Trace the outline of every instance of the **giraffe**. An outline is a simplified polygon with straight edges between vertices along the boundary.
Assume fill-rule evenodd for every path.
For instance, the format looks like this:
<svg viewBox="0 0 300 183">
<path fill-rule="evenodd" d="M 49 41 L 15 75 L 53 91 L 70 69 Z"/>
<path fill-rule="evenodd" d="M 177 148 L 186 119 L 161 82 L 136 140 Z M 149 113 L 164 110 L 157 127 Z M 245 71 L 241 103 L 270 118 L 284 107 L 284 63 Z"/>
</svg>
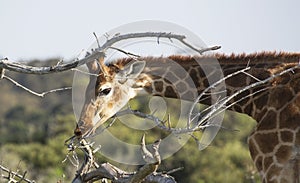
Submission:
<svg viewBox="0 0 300 183">
<path fill-rule="evenodd" d="M 218 59 L 221 69 L 225 76 L 249 66 L 248 75 L 242 74 L 238 74 L 225 80 L 227 95 L 231 95 L 240 89 L 257 81 L 265 79 L 279 72 L 299 64 L 300 58 L 300 53 L 272 52 L 261 52 L 261 53 L 233 55 L 216 54 L 212 56 L 185 56 L 175 55 L 167 57 L 147 57 L 139 58 L 139 62 L 131 58 L 123 58 L 109 64 L 104 64 L 104 58 L 87 64 L 90 72 L 98 74 L 97 77 L 91 75 L 85 96 L 85 102 L 76 128 L 74 132 L 76 136 L 86 137 L 94 133 L 97 128 L 122 108 L 131 98 L 135 97 L 138 92 L 141 88 L 153 95 L 157 95 L 172 98 L 179 98 L 187 100 L 195 99 L 203 90 L 209 86 L 207 77 L 200 66 L 196 62 L 196 60 L 203 60 L 204 65 L 210 67 L 212 73 L 214 67 L 208 60 L 212 57 Z M 263 182 L 268 183 L 291 182 L 300 183 L 300 69 L 296 69 L 292 72 L 287 73 L 275 78 L 261 86 L 247 90 L 233 98 L 229 103 L 235 104 L 230 106 L 229 110 L 246 114 L 256 120 L 257 124 L 253 132 L 248 139 L 250 153 L 255 165 L 261 176 Z M 163 77 L 171 76 L 177 80 L 175 86 L 185 91 L 182 96 L 178 96 L 172 82 L 152 74 L 153 71 L 160 72 Z M 182 72 L 175 72 L 176 69 L 170 69 L 174 63 L 180 65 L 186 72 L 189 77 L 182 75 Z M 191 78 L 194 85 L 192 88 L 187 82 L 186 78 Z M 210 104 L 211 100 L 204 100 L 200 103 Z M 263 88 L 266 89 L 261 92 L 255 92 Z M 248 99 L 242 97 L 249 95 Z"/>
</svg>

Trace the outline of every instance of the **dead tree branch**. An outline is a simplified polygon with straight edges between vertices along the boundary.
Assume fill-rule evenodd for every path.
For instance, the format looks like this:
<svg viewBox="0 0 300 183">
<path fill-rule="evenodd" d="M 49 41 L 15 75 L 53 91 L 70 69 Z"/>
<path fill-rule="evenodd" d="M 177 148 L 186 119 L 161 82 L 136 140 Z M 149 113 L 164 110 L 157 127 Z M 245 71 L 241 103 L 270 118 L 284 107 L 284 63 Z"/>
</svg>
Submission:
<svg viewBox="0 0 300 183">
<path fill-rule="evenodd" d="M 156 171 L 161 162 L 160 157 L 158 151 L 160 140 L 156 141 L 152 146 L 154 152 L 152 154 L 146 147 L 144 135 L 141 141 L 141 148 L 142 154 L 144 159 L 147 163 L 136 172 L 128 172 L 120 169 L 114 166 L 109 163 L 105 163 L 98 165 L 95 161 L 94 155 L 96 152 L 92 147 L 93 144 L 89 144 L 85 139 L 80 139 L 80 149 L 84 151 L 85 155 L 85 159 L 81 166 L 78 170 L 76 176 L 72 182 L 74 183 L 93 182 L 102 179 L 108 179 L 115 183 L 141 183 L 139 182 L 148 183 L 175 183 L 174 178 L 166 174 L 161 173 L 157 173 Z M 77 148 L 73 148 L 74 150 Z"/>
<path fill-rule="evenodd" d="M 39 97 L 43 97 L 48 94 L 51 93 L 57 92 L 60 91 L 69 90 L 73 88 L 71 87 L 67 87 L 54 89 L 40 93 L 34 91 L 24 86 L 11 78 L 7 76 L 3 75 L 3 77 L 2 78 L 7 80 L 11 82 L 18 87 L 19 87 L 24 90 L 30 93 L 31 94 L 32 94 Z"/>
<path fill-rule="evenodd" d="M 17 183 L 24 182 L 29 183 L 33 183 L 36 181 L 30 180 L 26 178 L 25 177 L 27 173 L 26 171 L 21 175 L 17 172 L 12 171 L 5 167 L 0 164 L 0 174 L 1 172 L 0 177 L 1 175 L 0 179 L 4 179 L 8 180 L 8 182 Z M 7 173 L 7 175 L 2 174 L 2 171 Z"/>
<path fill-rule="evenodd" d="M 31 66 L 13 61 L 8 59 L 9 58 L 0 59 L 0 69 L 1 69 L 5 69 L 21 73 L 32 74 L 48 74 L 67 71 L 75 68 L 85 64 L 96 59 L 97 60 L 105 56 L 105 51 L 108 49 L 112 49 L 114 44 L 120 41 L 130 39 L 143 38 L 152 37 L 161 39 L 162 38 L 175 39 L 179 41 L 186 46 L 196 51 L 201 54 L 208 51 L 215 50 L 222 48 L 219 46 L 215 46 L 207 48 L 200 49 L 193 46 L 185 41 L 186 36 L 182 35 L 169 33 L 159 32 L 146 32 L 144 33 L 132 33 L 121 35 L 119 35 L 107 40 L 104 44 L 96 49 L 92 50 L 90 54 L 88 51 L 86 55 L 83 59 L 72 61 L 74 62 L 66 63 L 64 64 L 60 62 L 53 66 L 39 67 Z M 0 75 L 2 71 L 0 70 Z"/>
</svg>

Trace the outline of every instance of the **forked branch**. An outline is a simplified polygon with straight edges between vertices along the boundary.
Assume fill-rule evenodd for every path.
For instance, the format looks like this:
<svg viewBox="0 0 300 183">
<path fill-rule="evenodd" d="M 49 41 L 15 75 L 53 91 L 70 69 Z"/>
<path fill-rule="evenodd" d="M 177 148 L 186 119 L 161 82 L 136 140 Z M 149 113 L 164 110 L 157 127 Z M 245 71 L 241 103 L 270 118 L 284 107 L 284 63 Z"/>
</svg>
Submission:
<svg viewBox="0 0 300 183">
<path fill-rule="evenodd" d="M 144 135 L 141 142 L 141 149 L 144 159 L 147 163 L 143 166 L 136 172 L 128 172 L 120 169 L 114 166 L 109 163 L 105 163 L 98 165 L 95 161 L 94 155 L 96 152 L 92 147 L 93 144 L 89 144 L 86 140 L 82 139 L 80 141 L 80 147 L 85 153 L 85 159 L 82 165 L 77 172 L 77 174 L 73 182 L 74 183 L 93 182 L 102 179 L 108 179 L 115 183 L 141 183 L 139 182 L 148 183 L 176 183 L 173 177 L 166 174 L 156 172 L 157 168 L 160 164 L 160 156 L 158 152 L 159 145 L 161 140 L 155 142 L 152 147 L 154 151 L 152 154 L 146 147 Z"/>
<path fill-rule="evenodd" d="M 48 74 L 67 71 L 78 67 L 96 59 L 97 60 L 104 57 L 106 50 L 111 48 L 117 42 L 129 39 L 143 38 L 152 37 L 159 39 L 164 38 L 170 39 L 170 40 L 174 39 L 179 41 L 186 46 L 196 51 L 200 54 L 202 54 L 205 52 L 222 48 L 219 46 L 215 46 L 207 48 L 199 48 L 195 47 L 187 42 L 185 36 L 177 34 L 161 32 L 145 32 L 143 33 L 132 33 L 114 36 L 113 38 L 109 39 L 101 46 L 96 49 L 90 51 L 92 52 L 87 52 L 83 59 L 72 61 L 74 62 L 64 63 L 60 62 L 53 66 L 40 67 L 32 66 L 12 61 L 7 58 L 0 59 L 0 69 L 1 69 L 5 69 L 21 73 L 32 74 Z M 2 71 L 0 70 L 0 75 Z"/>
<path fill-rule="evenodd" d="M 5 167 L 0 164 L 0 181 L 5 179 L 8 181 L 6 182 L 18 183 L 23 182 L 30 183 L 34 183 L 35 181 L 28 179 L 26 177 L 27 172 L 25 171 L 22 175 L 17 172 L 12 171 Z M 4 172 L 8 175 L 5 175 L 1 172 Z"/>
</svg>

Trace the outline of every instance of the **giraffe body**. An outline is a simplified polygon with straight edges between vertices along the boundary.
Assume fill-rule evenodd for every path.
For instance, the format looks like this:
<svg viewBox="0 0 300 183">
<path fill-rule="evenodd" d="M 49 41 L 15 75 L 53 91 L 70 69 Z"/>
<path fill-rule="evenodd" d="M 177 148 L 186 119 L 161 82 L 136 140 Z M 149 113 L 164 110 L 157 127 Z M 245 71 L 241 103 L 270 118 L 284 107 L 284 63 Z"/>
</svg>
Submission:
<svg viewBox="0 0 300 183">
<path fill-rule="evenodd" d="M 234 97 L 229 103 L 231 110 L 247 114 L 257 121 L 257 125 L 253 132 L 249 137 L 249 147 L 252 158 L 262 178 L 263 182 L 268 183 L 291 182 L 300 183 L 300 68 L 275 78 L 269 82 L 261 86 L 252 88 Z M 203 60 L 203 64 L 211 73 L 215 72 L 214 65 L 210 63 L 210 57 L 172 56 L 166 58 L 162 57 L 152 57 L 138 58 L 146 63 L 143 68 L 139 70 L 131 82 L 127 87 L 132 88 L 143 88 L 152 95 L 156 95 L 193 101 L 202 91 L 209 86 L 208 77 L 212 77 L 212 75 L 207 75 L 195 60 Z M 222 72 L 226 76 L 244 68 L 250 66 L 247 76 L 242 73 L 229 78 L 225 82 L 227 95 L 231 95 L 242 88 L 258 81 L 263 80 L 286 69 L 290 68 L 299 64 L 300 54 L 296 53 L 274 53 L 265 52 L 247 55 L 215 55 L 219 62 Z M 120 82 L 116 77 L 117 73 L 122 72 L 134 61 L 130 58 L 120 59 L 108 66 L 102 65 L 102 72 L 104 66 L 108 71 L 103 72 L 110 76 L 107 79 L 98 68 L 94 72 L 101 72 L 94 87 L 95 96 L 100 92 L 100 88 L 104 86 L 108 83 Z M 99 106 L 93 108 L 91 100 L 97 101 L 97 97 L 87 97 L 78 126 L 81 127 L 81 132 L 86 134 L 87 128 L 95 128 L 93 120 L 96 113 L 106 116 L 102 123 L 113 115 L 116 111 L 108 115 L 103 113 L 104 109 Z M 118 109 L 125 105 L 137 93 L 134 89 L 134 93 L 126 98 L 122 95 Z M 118 105 L 116 99 L 108 98 L 106 104 L 113 102 L 111 105 Z M 211 99 L 200 101 L 205 104 L 211 104 Z M 223 75 L 219 75 L 213 79 L 217 82 Z M 115 87 L 115 92 L 112 96 L 116 97 L 118 94 Z M 167 78 L 176 78 L 173 81 Z"/>
</svg>

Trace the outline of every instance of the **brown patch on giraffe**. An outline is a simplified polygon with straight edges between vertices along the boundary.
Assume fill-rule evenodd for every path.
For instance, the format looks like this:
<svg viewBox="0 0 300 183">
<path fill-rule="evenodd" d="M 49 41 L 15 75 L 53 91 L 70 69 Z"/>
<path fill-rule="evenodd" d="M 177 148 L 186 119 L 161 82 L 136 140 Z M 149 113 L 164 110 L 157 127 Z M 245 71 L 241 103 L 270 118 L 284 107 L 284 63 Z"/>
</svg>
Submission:
<svg viewBox="0 0 300 183">
<path fill-rule="evenodd" d="M 277 113 L 275 111 L 269 110 L 262 120 L 260 122 L 257 127 L 258 130 L 260 131 L 267 130 L 271 130 L 276 128 L 276 119 Z"/>
<path fill-rule="evenodd" d="M 247 105 L 244 110 L 245 113 L 251 115 L 251 114 L 253 110 L 253 103 L 251 103 Z"/>
<path fill-rule="evenodd" d="M 244 112 L 243 111 L 240 105 L 236 104 L 234 105 L 233 106 L 234 111 L 242 113 L 240 112 Z"/>
<path fill-rule="evenodd" d="M 262 109 L 265 105 L 266 107 L 267 100 L 268 102 L 269 97 L 268 93 L 263 93 L 263 94 L 254 100 L 254 103 L 257 109 Z M 258 121 L 260 121 L 260 118 L 257 118 Z"/>
<path fill-rule="evenodd" d="M 268 132 L 270 133 L 262 134 L 254 134 L 256 135 L 254 137 L 255 141 L 260 148 L 260 149 L 264 154 L 273 152 L 273 151 L 275 147 L 279 142 L 278 138 L 278 134 L 275 132 Z"/>
<path fill-rule="evenodd" d="M 273 158 L 274 157 L 271 156 L 263 158 L 263 160 L 264 170 L 266 170 L 270 165 L 271 167 L 271 165 L 273 162 Z"/>
<path fill-rule="evenodd" d="M 281 131 L 280 133 L 280 137 L 283 142 L 293 142 L 294 136 L 294 134 L 292 132 L 288 131 Z"/>
<path fill-rule="evenodd" d="M 202 82 L 203 86 L 204 88 L 205 86 L 205 88 L 209 86 L 209 82 L 207 78 L 204 78 Z"/>
<path fill-rule="evenodd" d="M 250 95 L 250 91 L 248 90 L 246 91 L 245 91 L 240 94 L 233 99 L 236 101 L 240 100 L 238 103 L 238 104 L 242 106 L 248 102 L 249 98 L 246 97 Z M 245 99 L 241 100 L 240 99 L 244 98 Z M 249 114 L 248 112 L 247 114 Z"/>
<path fill-rule="evenodd" d="M 163 91 L 164 83 L 161 81 L 154 81 L 155 91 L 161 93 Z"/>
<path fill-rule="evenodd" d="M 197 87 L 201 85 L 201 78 L 198 77 L 198 73 L 196 69 L 194 68 L 193 68 L 189 71 L 190 75 L 190 76 L 193 81 Z M 202 85 L 201 87 L 203 87 Z"/>
<path fill-rule="evenodd" d="M 153 94 L 153 90 L 152 85 L 146 85 L 144 88 L 147 93 L 152 94 Z"/>
<path fill-rule="evenodd" d="M 261 68 L 253 68 L 249 74 L 250 74 L 256 78 L 260 79 L 258 80 L 263 80 L 269 77 L 270 77 L 271 73 L 270 75 L 270 72 L 263 67 Z M 258 81 L 257 80 L 251 77 L 250 83 L 254 83 Z"/>
<path fill-rule="evenodd" d="M 166 89 L 166 93 L 168 93 L 167 98 L 170 94 L 170 97 L 177 98 L 178 98 L 178 96 L 174 90 L 171 86 L 167 86 Z"/>
<path fill-rule="evenodd" d="M 300 116 L 299 112 L 300 112 L 298 107 L 293 104 L 289 104 L 285 109 L 281 111 L 280 116 L 280 121 L 279 128 L 286 128 L 294 130 L 300 126 Z"/>
<path fill-rule="evenodd" d="M 246 80 L 247 76 L 246 78 L 245 75 L 241 73 L 241 74 L 236 75 L 225 80 L 227 81 L 225 81 L 226 85 L 228 85 L 234 87 L 238 87 L 247 86 Z M 231 72 L 227 73 L 228 71 L 224 70 L 226 71 L 223 71 L 225 76 L 226 76 L 236 71 L 236 69 L 233 70 L 235 71 L 230 71 Z"/>
<path fill-rule="evenodd" d="M 291 157 L 291 153 L 292 149 L 291 146 L 283 145 L 281 145 L 278 149 L 276 153 L 275 152 L 275 156 L 277 160 L 280 164 L 284 164 L 289 161 Z"/>
<path fill-rule="evenodd" d="M 294 97 L 292 91 L 287 87 L 276 87 L 275 89 L 274 87 L 270 93 L 270 96 L 268 106 L 271 106 L 276 108 L 277 109 L 281 108 L 286 102 L 291 100 Z"/>
</svg>

